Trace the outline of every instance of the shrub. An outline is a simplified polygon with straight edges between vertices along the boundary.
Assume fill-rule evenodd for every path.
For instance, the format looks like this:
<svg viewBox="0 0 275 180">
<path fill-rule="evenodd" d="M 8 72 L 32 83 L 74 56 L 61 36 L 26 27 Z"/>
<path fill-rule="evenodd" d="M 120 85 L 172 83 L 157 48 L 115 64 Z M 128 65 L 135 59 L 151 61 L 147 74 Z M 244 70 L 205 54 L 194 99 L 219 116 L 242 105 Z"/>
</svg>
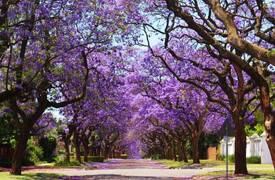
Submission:
<svg viewBox="0 0 275 180">
<path fill-rule="evenodd" d="M 67 167 L 70 166 L 80 166 L 80 163 L 78 161 L 74 160 L 72 160 L 69 162 L 65 160 L 60 160 L 62 161 L 57 161 L 55 164 L 55 166 Z"/>
<path fill-rule="evenodd" d="M 28 140 L 27 145 L 26 152 L 22 162 L 22 165 L 26 166 L 35 165 L 35 163 L 36 163 L 42 160 L 43 155 L 43 151 L 42 148 L 36 145 L 32 138 Z M 11 160 L 5 157 L 0 157 L 0 166 L 3 167 L 10 167 L 11 165 Z M 16 141 L 14 140 L 10 143 L 14 149 Z"/>
<path fill-rule="evenodd" d="M 58 156 L 54 157 L 54 161 L 57 162 L 66 160 L 65 159 L 65 155 L 63 154 L 59 154 Z"/>
<path fill-rule="evenodd" d="M 79 166 L 81 165 L 78 161 L 71 158 L 70 162 L 69 162 L 65 159 L 65 155 L 61 155 L 54 157 L 55 165 L 56 166 L 64 167 L 73 166 Z"/>
<path fill-rule="evenodd" d="M 261 157 L 259 156 L 250 156 L 252 157 L 247 157 L 246 160 L 247 163 L 252 164 L 260 164 L 261 162 Z M 235 161 L 235 156 L 234 155 L 230 155 L 228 156 L 229 162 L 234 163 Z M 225 161 L 225 156 L 224 159 Z"/>
<path fill-rule="evenodd" d="M 35 144 L 33 140 L 34 139 L 30 139 L 27 144 L 27 147 L 25 156 L 23 160 L 23 165 L 30 166 L 28 165 L 33 165 L 41 160 L 42 160 L 43 156 L 43 152 L 42 148 L 36 145 Z"/>
<path fill-rule="evenodd" d="M 35 165 L 35 162 L 30 159 L 29 157 L 25 157 L 23 160 L 22 164 L 25 166 L 31 166 Z"/>
<path fill-rule="evenodd" d="M 44 137 L 39 140 L 39 144 L 41 148 L 42 146 L 43 152 L 43 160 L 47 161 L 48 162 L 52 162 L 54 159 L 54 150 L 55 150 L 57 145 L 56 138 L 51 136 L 47 137 Z"/>
<path fill-rule="evenodd" d="M 159 160 L 160 158 L 160 154 L 153 154 L 151 157 L 151 159 L 155 160 Z"/>
<path fill-rule="evenodd" d="M 261 157 L 259 156 L 253 156 L 246 158 L 247 163 L 254 164 L 260 164 L 261 162 Z"/>
<path fill-rule="evenodd" d="M 225 156 L 220 154 L 217 155 L 217 160 L 224 161 L 225 160 Z"/>
<path fill-rule="evenodd" d="M 233 154 L 234 155 L 229 155 L 228 158 L 229 162 L 234 163 L 235 161 L 235 155 Z"/>
<path fill-rule="evenodd" d="M 123 154 L 119 157 L 122 159 L 128 159 L 128 155 L 127 154 Z"/>
<path fill-rule="evenodd" d="M 88 159 L 89 162 L 104 162 L 104 157 L 102 156 L 89 156 Z"/>
</svg>

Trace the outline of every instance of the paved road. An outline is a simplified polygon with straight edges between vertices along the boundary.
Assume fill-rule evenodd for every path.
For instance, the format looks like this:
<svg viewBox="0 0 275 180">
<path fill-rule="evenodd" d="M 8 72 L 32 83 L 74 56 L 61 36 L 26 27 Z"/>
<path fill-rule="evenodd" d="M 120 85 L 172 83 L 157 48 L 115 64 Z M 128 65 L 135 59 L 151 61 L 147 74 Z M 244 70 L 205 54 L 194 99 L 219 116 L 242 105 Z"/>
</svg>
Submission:
<svg viewBox="0 0 275 180">
<path fill-rule="evenodd" d="M 164 165 L 155 161 L 144 159 L 112 159 L 107 162 L 103 163 L 95 163 L 87 164 L 87 166 L 95 167 L 98 169 L 169 169 Z"/>
<path fill-rule="evenodd" d="M 63 174 L 71 177 L 67 177 L 63 179 L 71 179 L 76 180 L 80 179 L 103 180 L 107 179 L 124 180 L 128 179 L 133 180 L 139 180 L 143 179 L 147 180 L 152 179 L 159 179 L 163 180 L 174 179 L 191 179 L 192 176 L 215 170 L 210 168 L 200 169 L 169 169 L 163 165 L 157 162 L 149 160 L 130 160 L 114 159 L 104 163 L 97 163 L 87 164 L 91 167 L 95 167 L 98 169 L 93 170 L 88 168 L 88 169 L 44 169 L 34 169 L 29 171 L 36 173 L 52 173 Z M 79 177 L 83 175 L 85 177 Z"/>
</svg>

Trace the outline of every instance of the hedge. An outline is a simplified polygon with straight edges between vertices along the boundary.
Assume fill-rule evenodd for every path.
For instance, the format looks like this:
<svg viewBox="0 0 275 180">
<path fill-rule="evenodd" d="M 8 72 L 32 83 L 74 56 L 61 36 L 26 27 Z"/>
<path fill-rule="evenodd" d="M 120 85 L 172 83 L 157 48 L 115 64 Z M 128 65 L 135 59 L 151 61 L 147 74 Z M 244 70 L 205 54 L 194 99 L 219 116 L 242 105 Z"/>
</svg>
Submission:
<svg viewBox="0 0 275 180">
<path fill-rule="evenodd" d="M 247 163 L 250 164 L 260 164 L 261 162 L 261 157 L 259 156 L 250 156 L 252 157 L 247 157 L 246 160 Z M 235 156 L 233 155 L 229 155 L 228 158 L 229 162 L 234 163 L 235 161 Z M 223 155 L 224 159 L 225 161 L 225 158 Z"/>
<path fill-rule="evenodd" d="M 89 162 L 104 162 L 104 157 L 102 156 L 89 156 L 88 159 Z"/>
</svg>

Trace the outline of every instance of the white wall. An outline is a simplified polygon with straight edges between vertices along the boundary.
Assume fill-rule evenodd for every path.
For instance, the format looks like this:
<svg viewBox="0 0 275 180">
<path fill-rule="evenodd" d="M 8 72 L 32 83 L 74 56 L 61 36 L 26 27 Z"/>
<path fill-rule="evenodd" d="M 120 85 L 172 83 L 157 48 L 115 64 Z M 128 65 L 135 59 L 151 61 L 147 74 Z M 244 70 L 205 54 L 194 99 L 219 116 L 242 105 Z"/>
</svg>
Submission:
<svg viewBox="0 0 275 180">
<path fill-rule="evenodd" d="M 247 138 L 246 157 L 256 156 L 260 156 L 261 158 L 261 163 L 264 164 L 272 164 L 272 161 L 270 153 L 265 139 L 265 134 L 264 132 L 261 136 L 261 137 L 255 135 L 251 136 L 253 137 Z M 235 138 L 230 137 L 228 143 L 228 153 L 229 155 L 233 155 L 234 154 L 235 144 Z M 226 144 L 225 139 L 222 139 L 221 143 L 220 141 L 221 147 L 220 151 L 221 155 L 225 155 L 226 153 Z"/>
<path fill-rule="evenodd" d="M 266 138 L 266 134 L 264 132 L 261 136 L 261 156 L 260 154 L 261 158 L 261 163 L 264 164 L 272 164 L 272 160 L 268 146 L 265 139 Z"/>
<path fill-rule="evenodd" d="M 234 153 L 235 147 L 235 143 L 234 138 L 230 137 L 229 136 L 228 145 L 228 153 L 229 155 L 233 155 Z M 225 155 L 226 153 L 226 144 L 225 139 L 226 141 L 225 137 L 221 142 L 220 145 L 221 143 L 221 147 L 220 151 L 221 155 Z"/>
<path fill-rule="evenodd" d="M 251 150 L 252 148 L 251 143 L 249 140 L 246 145 L 246 157 L 250 157 L 251 155 Z"/>
</svg>

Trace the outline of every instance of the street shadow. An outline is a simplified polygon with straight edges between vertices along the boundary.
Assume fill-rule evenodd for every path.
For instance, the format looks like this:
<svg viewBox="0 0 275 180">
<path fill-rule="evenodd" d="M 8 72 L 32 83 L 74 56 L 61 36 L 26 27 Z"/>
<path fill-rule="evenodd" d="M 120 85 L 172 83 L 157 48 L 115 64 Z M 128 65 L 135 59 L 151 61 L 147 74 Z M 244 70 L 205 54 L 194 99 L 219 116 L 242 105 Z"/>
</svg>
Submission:
<svg viewBox="0 0 275 180">
<path fill-rule="evenodd" d="M 106 174 L 108 175 L 101 175 L 83 176 L 78 176 L 64 177 L 60 179 L 65 180 L 187 180 L 191 178 L 184 178 L 166 177 L 159 177 L 141 176 L 125 176 L 110 174 Z"/>
<path fill-rule="evenodd" d="M 23 174 L 19 176 L 13 176 L 11 177 L 15 180 L 61 180 L 67 176 L 51 173 L 36 173 L 34 174 Z"/>
</svg>

